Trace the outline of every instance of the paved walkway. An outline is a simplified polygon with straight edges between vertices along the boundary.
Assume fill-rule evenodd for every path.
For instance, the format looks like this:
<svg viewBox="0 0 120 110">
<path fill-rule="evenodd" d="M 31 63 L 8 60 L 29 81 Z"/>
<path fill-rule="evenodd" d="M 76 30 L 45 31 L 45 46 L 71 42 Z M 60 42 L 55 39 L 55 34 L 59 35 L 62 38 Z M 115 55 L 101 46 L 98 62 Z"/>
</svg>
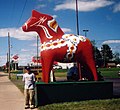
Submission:
<svg viewBox="0 0 120 110">
<path fill-rule="evenodd" d="M 5 74 L 7 73 L 4 73 L 0 72 L 0 110 L 24 110 L 24 96 L 16 86 L 8 79 L 8 75 Z M 36 110 L 38 109 L 33 109 Z"/>
</svg>

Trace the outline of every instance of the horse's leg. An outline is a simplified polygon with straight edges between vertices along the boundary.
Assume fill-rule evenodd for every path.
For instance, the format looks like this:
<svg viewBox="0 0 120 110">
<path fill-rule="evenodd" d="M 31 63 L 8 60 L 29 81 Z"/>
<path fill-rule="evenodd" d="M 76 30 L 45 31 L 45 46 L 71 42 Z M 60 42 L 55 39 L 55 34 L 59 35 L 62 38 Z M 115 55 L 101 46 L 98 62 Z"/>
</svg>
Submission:
<svg viewBox="0 0 120 110">
<path fill-rule="evenodd" d="M 42 68 L 42 81 L 45 82 L 45 73 L 44 62 L 43 58 L 41 58 Z"/>
<path fill-rule="evenodd" d="M 88 44 L 89 47 L 88 50 L 85 50 L 78 54 L 82 56 L 78 56 L 79 58 L 77 59 L 81 59 L 81 62 L 84 67 L 83 66 L 83 70 L 85 67 L 85 71 L 86 75 L 90 75 L 90 78 L 89 76 L 90 80 L 93 80 L 94 77 L 94 80 L 98 80 L 98 77 L 96 68 L 93 54 L 92 47 L 91 48 Z M 84 74 L 84 73 L 83 72 L 83 74 Z M 92 75 L 91 76 L 91 74 L 92 74 Z"/>
<path fill-rule="evenodd" d="M 50 59 L 46 57 L 44 58 L 42 58 L 42 77 L 44 82 L 48 83 L 50 80 L 50 72 L 52 68 L 53 63 L 52 58 Z"/>
<path fill-rule="evenodd" d="M 88 70 L 90 70 L 90 71 L 93 75 L 95 81 L 99 80 L 98 79 L 97 71 L 95 65 L 94 59 L 92 58 L 90 58 L 88 59 L 85 60 L 86 68 L 87 66 Z"/>
<path fill-rule="evenodd" d="M 82 79 L 81 70 L 81 66 L 79 62 L 77 62 L 78 71 L 79 79 L 81 80 Z"/>
<path fill-rule="evenodd" d="M 52 82 L 56 81 L 54 73 L 54 72 L 53 68 L 50 73 L 50 82 Z"/>
</svg>

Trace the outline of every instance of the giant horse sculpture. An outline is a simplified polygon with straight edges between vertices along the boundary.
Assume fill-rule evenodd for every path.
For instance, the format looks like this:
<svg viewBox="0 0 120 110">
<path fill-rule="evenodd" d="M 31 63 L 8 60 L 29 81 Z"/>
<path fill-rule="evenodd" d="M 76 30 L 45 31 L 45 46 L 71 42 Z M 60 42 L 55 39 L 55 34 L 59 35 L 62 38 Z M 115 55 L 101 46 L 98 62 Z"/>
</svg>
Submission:
<svg viewBox="0 0 120 110">
<path fill-rule="evenodd" d="M 93 52 L 93 48 L 91 43 L 90 40 L 83 36 L 81 36 L 70 34 L 64 34 L 64 33 L 58 25 L 55 19 L 51 16 L 46 14 L 40 13 L 34 10 L 32 11 L 32 15 L 28 20 L 22 27 L 23 31 L 27 32 L 32 31 L 36 31 L 38 34 L 41 40 L 41 52 L 42 70 L 42 78 L 44 82 L 48 83 L 50 79 L 50 71 L 52 70 L 52 66 L 54 61 L 63 62 L 78 62 L 82 64 L 86 69 L 87 70 L 91 71 L 92 74 L 95 81 L 96 80 L 97 82 L 98 78 L 94 60 Z"/>
</svg>

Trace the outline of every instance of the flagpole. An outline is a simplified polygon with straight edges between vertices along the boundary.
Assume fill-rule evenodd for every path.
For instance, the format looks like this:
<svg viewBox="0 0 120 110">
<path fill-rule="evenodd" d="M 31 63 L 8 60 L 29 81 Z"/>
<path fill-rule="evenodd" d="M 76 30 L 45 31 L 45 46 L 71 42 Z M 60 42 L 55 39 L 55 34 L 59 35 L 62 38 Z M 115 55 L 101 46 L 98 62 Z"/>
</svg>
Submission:
<svg viewBox="0 0 120 110">
<path fill-rule="evenodd" d="M 79 20 L 78 17 L 79 19 L 78 14 L 78 4 L 77 0 L 76 1 L 76 32 L 78 36 L 79 34 Z M 78 70 L 78 72 L 80 80 L 82 79 L 81 70 L 81 66 L 79 62 L 77 62 Z"/>
<path fill-rule="evenodd" d="M 37 70 L 38 68 L 38 34 L 37 36 Z"/>
<path fill-rule="evenodd" d="M 77 0 L 76 1 L 76 27 L 77 35 L 79 35 L 79 26 L 78 13 L 78 4 Z"/>
</svg>

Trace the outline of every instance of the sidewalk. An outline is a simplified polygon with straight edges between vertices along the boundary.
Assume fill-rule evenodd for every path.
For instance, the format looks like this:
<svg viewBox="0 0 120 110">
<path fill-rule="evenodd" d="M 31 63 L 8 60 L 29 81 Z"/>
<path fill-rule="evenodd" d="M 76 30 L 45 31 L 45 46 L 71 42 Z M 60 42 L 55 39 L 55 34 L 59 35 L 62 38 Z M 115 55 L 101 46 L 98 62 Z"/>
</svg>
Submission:
<svg viewBox="0 0 120 110">
<path fill-rule="evenodd" d="M 3 110 L 24 110 L 24 96 L 16 86 L 9 80 L 8 75 L 5 74 L 7 73 L 0 72 L 0 109 Z M 36 109 L 35 109 L 33 110 L 38 110 Z"/>
</svg>

